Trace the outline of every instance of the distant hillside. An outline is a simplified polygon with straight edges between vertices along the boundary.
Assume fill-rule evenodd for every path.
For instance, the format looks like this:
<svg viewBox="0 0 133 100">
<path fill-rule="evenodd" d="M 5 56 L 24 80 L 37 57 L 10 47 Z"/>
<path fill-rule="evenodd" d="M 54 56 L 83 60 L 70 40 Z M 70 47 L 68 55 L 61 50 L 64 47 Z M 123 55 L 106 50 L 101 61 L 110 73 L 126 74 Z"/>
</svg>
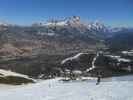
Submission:
<svg viewBox="0 0 133 100">
<path fill-rule="evenodd" d="M 132 49 L 133 47 L 133 32 L 123 32 L 116 34 L 112 36 L 112 37 L 107 39 L 106 41 L 110 48 L 116 50 L 125 50 Z"/>
</svg>

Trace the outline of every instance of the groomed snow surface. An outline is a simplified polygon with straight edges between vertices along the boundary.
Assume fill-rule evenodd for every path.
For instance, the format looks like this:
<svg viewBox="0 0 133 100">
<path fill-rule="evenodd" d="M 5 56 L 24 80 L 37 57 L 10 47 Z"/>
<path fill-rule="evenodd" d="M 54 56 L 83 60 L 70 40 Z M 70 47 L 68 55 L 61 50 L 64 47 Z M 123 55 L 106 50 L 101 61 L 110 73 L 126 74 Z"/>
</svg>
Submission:
<svg viewBox="0 0 133 100">
<path fill-rule="evenodd" d="M 63 82 L 59 81 L 59 78 L 48 80 L 41 81 L 35 84 L 31 84 L 18 86 L 0 85 L 0 100 L 133 100 L 133 94 L 132 96 L 133 88 L 133 76 L 125 76 L 127 77 L 122 77 L 112 78 L 101 80 L 102 82 L 101 81 L 100 85 L 96 85 L 96 80 L 91 79 L 87 81 L 83 81 Z"/>
</svg>

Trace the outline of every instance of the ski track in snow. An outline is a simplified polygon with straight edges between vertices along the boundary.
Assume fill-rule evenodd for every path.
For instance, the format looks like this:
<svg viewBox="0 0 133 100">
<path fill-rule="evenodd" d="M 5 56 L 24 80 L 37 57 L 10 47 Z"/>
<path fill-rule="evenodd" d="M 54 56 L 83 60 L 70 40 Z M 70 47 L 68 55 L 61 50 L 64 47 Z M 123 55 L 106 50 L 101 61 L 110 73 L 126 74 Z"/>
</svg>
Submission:
<svg viewBox="0 0 133 100">
<path fill-rule="evenodd" d="M 92 67 L 86 70 L 88 72 L 95 68 L 95 62 L 99 56 L 99 51 L 93 59 L 92 63 Z"/>
<path fill-rule="evenodd" d="M 95 81 L 89 82 L 91 81 L 79 82 L 81 81 L 75 82 L 69 82 L 63 83 L 65 82 L 58 82 L 59 78 L 48 80 L 42 81 L 35 84 L 31 84 L 18 86 L 10 86 L 6 85 L 5 84 L 6 88 L 1 88 L 0 91 L 0 100 L 133 100 L 133 96 L 132 94 L 133 88 L 133 76 L 123 77 L 113 78 L 112 81 L 105 82 L 101 82 L 100 85 L 96 85 L 96 83 Z M 129 77 L 129 80 L 132 80 L 132 81 L 128 81 L 128 79 Z M 121 81 L 121 80 L 125 79 L 125 81 Z M 7 87 L 11 87 L 13 88 L 8 88 L 7 90 Z"/>
</svg>

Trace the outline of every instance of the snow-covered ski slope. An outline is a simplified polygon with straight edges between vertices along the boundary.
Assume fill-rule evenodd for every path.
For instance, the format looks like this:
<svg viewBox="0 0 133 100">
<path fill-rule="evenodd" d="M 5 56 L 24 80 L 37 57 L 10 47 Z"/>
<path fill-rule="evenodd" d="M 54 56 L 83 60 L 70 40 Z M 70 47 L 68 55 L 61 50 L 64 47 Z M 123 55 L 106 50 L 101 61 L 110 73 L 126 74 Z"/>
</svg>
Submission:
<svg viewBox="0 0 133 100">
<path fill-rule="evenodd" d="M 88 81 L 80 82 L 82 81 L 68 82 L 64 82 L 58 81 L 59 79 L 60 78 L 48 80 L 42 81 L 41 81 L 35 84 L 31 84 L 18 86 L 14 86 L 2 85 L 2 87 L 5 86 L 5 88 L 1 88 L 1 85 L 0 88 L 0 100 L 133 100 L 133 93 L 132 95 L 133 89 L 133 76 L 124 76 L 126 77 L 121 77 L 105 79 L 99 84 L 101 85 L 96 85 L 96 80 L 90 81 L 92 80 Z M 6 88 L 9 87 L 11 88 Z"/>
</svg>

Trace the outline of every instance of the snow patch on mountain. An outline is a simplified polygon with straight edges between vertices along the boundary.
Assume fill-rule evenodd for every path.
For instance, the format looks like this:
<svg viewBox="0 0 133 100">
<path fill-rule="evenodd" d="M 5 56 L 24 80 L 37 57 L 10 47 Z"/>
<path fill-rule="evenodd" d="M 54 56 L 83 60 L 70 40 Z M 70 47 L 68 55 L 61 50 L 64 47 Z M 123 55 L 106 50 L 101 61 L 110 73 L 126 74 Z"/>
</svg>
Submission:
<svg viewBox="0 0 133 100">
<path fill-rule="evenodd" d="M 133 56 L 133 50 L 128 50 L 130 51 L 122 51 L 122 55 L 123 54 L 130 56 Z"/>
<path fill-rule="evenodd" d="M 95 63 L 97 59 L 99 56 L 99 51 L 93 59 L 92 63 L 92 67 L 90 67 L 90 68 L 86 70 L 88 72 L 95 68 L 96 68 L 95 65 Z"/>
<path fill-rule="evenodd" d="M 61 27 L 66 26 L 77 28 L 84 28 L 89 30 L 90 31 L 100 31 L 107 32 L 107 27 L 105 25 L 98 21 L 92 22 L 84 23 L 84 20 L 83 22 L 79 16 L 71 16 L 73 17 L 69 17 L 62 19 L 52 19 L 45 22 L 35 23 L 32 25 L 41 26 L 47 26 L 48 27 L 55 26 L 53 27 L 58 26 L 56 27 L 61 26 L 59 27 L 63 26 Z"/>
<path fill-rule="evenodd" d="M 123 62 L 131 62 L 131 60 L 130 59 L 122 58 L 119 56 L 107 55 L 105 55 L 114 59 L 117 59 L 119 63 L 120 62 L 122 61 Z"/>
<path fill-rule="evenodd" d="M 87 53 L 79 53 L 74 56 L 70 57 L 69 57 L 63 60 L 61 63 L 62 64 L 66 63 L 67 61 L 71 61 L 77 59 L 82 55 L 85 54 L 89 54 Z"/>
<path fill-rule="evenodd" d="M 19 77 L 23 78 L 34 81 L 35 83 L 35 80 L 31 78 L 30 78 L 26 75 L 21 74 L 19 73 L 13 72 L 9 70 L 0 69 L 0 77 L 4 78 L 5 76 L 5 78 L 8 77 L 12 76 L 15 77 Z"/>
<path fill-rule="evenodd" d="M 17 76 L 26 78 L 30 78 L 26 75 L 21 74 L 14 72 L 13 72 L 9 70 L 0 69 L 0 76 Z"/>
</svg>

